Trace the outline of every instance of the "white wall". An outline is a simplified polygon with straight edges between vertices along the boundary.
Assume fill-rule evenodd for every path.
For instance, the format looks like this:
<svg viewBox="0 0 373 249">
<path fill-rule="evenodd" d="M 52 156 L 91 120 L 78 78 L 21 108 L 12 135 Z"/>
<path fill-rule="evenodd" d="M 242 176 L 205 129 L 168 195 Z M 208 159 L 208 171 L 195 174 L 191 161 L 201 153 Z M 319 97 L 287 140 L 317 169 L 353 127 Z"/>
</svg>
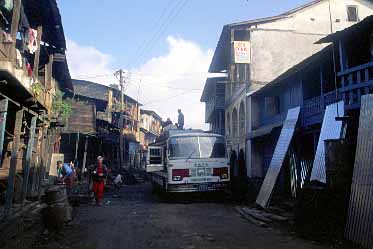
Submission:
<svg viewBox="0 0 373 249">
<path fill-rule="evenodd" d="M 329 9 L 329 4 L 326 0 L 322 2 L 292 15 L 291 17 L 268 23 L 259 25 L 251 29 L 252 62 L 251 67 L 251 82 L 268 83 L 295 65 L 324 48 L 325 44 L 321 45 L 313 44 L 325 36 L 331 33 Z M 354 5 L 358 7 L 358 12 L 360 20 L 364 19 L 366 16 L 373 15 L 373 4 L 366 1 L 350 0 L 330 0 L 333 26 L 333 31 L 344 29 L 356 23 L 347 21 L 347 5 Z M 337 23 L 336 19 L 341 19 Z"/>
</svg>

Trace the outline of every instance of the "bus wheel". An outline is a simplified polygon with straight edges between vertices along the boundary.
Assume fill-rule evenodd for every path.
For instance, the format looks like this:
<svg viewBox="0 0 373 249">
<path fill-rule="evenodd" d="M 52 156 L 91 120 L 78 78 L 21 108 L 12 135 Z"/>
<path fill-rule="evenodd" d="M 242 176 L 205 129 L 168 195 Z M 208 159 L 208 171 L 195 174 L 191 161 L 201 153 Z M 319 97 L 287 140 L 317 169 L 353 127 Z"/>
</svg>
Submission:
<svg viewBox="0 0 373 249">
<path fill-rule="evenodd" d="M 159 187 L 158 184 L 154 183 L 153 181 L 152 183 L 152 192 L 153 194 L 157 194 L 161 191 L 159 191 Z"/>
</svg>

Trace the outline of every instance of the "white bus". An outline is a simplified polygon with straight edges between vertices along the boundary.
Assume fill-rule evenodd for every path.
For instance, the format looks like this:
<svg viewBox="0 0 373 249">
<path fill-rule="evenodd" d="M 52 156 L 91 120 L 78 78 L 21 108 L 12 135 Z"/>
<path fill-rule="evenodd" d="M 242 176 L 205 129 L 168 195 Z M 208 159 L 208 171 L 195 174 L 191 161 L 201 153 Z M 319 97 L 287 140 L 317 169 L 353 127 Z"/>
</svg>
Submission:
<svg viewBox="0 0 373 249">
<path fill-rule="evenodd" d="M 228 188 L 230 180 L 229 169 L 229 163 L 227 155 L 225 138 L 219 135 L 193 131 L 181 130 L 171 130 L 166 132 L 153 146 L 149 146 L 147 160 L 147 171 L 150 175 L 152 181 L 156 186 L 161 188 L 164 192 L 195 192 L 222 191 Z"/>
</svg>

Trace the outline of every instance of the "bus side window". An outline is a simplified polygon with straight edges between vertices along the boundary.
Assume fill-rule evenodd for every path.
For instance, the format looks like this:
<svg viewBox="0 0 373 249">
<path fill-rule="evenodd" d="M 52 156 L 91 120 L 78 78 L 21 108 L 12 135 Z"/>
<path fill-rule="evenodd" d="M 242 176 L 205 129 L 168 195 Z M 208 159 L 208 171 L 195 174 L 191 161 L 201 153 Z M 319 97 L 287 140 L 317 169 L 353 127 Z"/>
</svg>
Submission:
<svg viewBox="0 0 373 249">
<path fill-rule="evenodd" d="M 164 165 L 164 169 L 168 168 L 167 167 L 167 149 L 164 149 L 163 152 L 163 156 L 164 160 L 163 161 Z"/>
<path fill-rule="evenodd" d="M 164 161 L 163 152 L 164 151 L 162 147 L 150 146 L 148 149 L 148 165 L 163 165 Z"/>
</svg>

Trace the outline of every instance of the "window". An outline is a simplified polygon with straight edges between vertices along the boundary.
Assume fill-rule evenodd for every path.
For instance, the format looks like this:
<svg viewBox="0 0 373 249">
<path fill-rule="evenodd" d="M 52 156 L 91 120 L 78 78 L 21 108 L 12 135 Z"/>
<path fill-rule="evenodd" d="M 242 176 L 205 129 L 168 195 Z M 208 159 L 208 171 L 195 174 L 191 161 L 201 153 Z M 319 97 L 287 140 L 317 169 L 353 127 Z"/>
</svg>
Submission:
<svg viewBox="0 0 373 249">
<path fill-rule="evenodd" d="M 191 137 L 174 137 L 170 139 L 169 144 L 170 158 L 173 159 L 185 159 L 185 158 L 189 159 L 212 158 L 224 158 L 226 155 L 225 139 L 221 137 L 208 137 L 200 136 L 202 137 L 193 136 Z"/>
<path fill-rule="evenodd" d="M 160 147 L 149 147 L 148 154 L 148 164 L 153 165 L 162 165 L 163 163 L 163 149 Z"/>
<path fill-rule="evenodd" d="M 245 107 L 243 102 L 241 102 L 239 110 L 239 130 L 240 134 L 238 134 L 242 137 L 246 136 L 245 135 L 245 121 L 246 117 L 245 112 Z"/>
<path fill-rule="evenodd" d="M 266 116 L 272 116 L 276 115 L 280 113 L 280 107 L 279 109 L 280 104 L 279 97 L 275 97 L 277 96 L 273 97 L 265 97 L 265 110 Z"/>
<path fill-rule="evenodd" d="M 170 158 L 175 159 L 179 159 L 186 158 L 191 159 L 200 158 L 199 148 L 198 137 L 173 137 L 175 138 L 171 138 L 169 142 Z"/>
<path fill-rule="evenodd" d="M 249 80 L 250 78 L 249 64 L 235 64 L 234 76 L 233 81 L 236 83 L 243 83 Z"/>
<path fill-rule="evenodd" d="M 236 109 L 234 109 L 232 115 L 232 132 L 233 138 L 237 138 L 238 136 L 238 114 Z"/>
<path fill-rule="evenodd" d="M 229 113 L 228 112 L 226 119 L 226 135 L 229 136 L 231 135 L 231 125 L 230 121 L 231 122 Z"/>
<path fill-rule="evenodd" d="M 348 21 L 351 22 L 357 22 L 358 20 L 358 10 L 357 6 L 347 6 L 347 11 Z"/>
<path fill-rule="evenodd" d="M 226 156 L 226 151 L 225 142 L 224 138 L 216 137 L 199 137 L 200 146 L 201 158 L 225 158 Z"/>
</svg>

